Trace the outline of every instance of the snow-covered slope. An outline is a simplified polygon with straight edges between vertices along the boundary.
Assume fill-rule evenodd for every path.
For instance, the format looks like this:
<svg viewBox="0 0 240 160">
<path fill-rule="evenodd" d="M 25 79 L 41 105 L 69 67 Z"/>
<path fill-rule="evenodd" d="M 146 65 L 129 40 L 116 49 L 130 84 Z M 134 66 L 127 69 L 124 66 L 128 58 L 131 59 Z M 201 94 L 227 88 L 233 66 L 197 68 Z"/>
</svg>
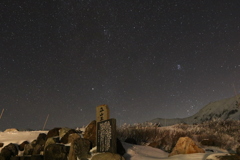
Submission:
<svg viewBox="0 0 240 160">
<path fill-rule="evenodd" d="M 231 98 L 224 99 L 219 101 L 209 103 L 209 104 L 202 108 L 199 112 L 192 116 L 185 118 L 167 119 L 157 118 L 150 121 L 151 122 L 160 124 L 161 126 L 165 126 L 172 125 L 180 123 L 192 124 L 197 123 L 201 123 L 205 121 L 217 119 L 216 120 L 220 119 L 223 120 L 239 120 L 240 118 L 240 111 L 239 113 L 240 105 L 240 95 L 238 95 Z"/>
</svg>

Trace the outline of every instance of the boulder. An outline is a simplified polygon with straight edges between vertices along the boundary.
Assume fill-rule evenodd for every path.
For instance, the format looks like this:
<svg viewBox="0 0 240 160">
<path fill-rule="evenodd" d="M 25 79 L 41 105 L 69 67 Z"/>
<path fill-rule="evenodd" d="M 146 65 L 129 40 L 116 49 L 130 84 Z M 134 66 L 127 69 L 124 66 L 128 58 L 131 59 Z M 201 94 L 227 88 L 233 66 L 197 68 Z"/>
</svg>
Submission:
<svg viewBox="0 0 240 160">
<path fill-rule="evenodd" d="M 66 144 L 70 142 L 68 142 L 69 136 L 70 134 L 77 133 L 77 131 L 73 129 L 71 129 L 67 131 L 60 140 L 61 143 Z"/>
<path fill-rule="evenodd" d="M 44 151 L 44 146 L 46 141 L 46 137 L 47 137 L 45 133 L 40 133 L 37 138 L 36 143 L 32 145 L 33 147 L 33 151 L 32 155 L 37 155 L 42 154 L 40 153 Z"/>
<path fill-rule="evenodd" d="M 137 142 L 134 138 L 130 138 L 130 137 L 125 140 L 126 143 L 135 144 L 136 146 Z"/>
<path fill-rule="evenodd" d="M 43 145 L 45 144 L 47 136 L 45 133 L 40 133 L 37 138 L 36 143 L 36 144 Z"/>
<path fill-rule="evenodd" d="M 97 129 L 96 124 L 96 120 L 92 121 L 90 124 L 89 123 L 85 129 L 85 131 L 83 137 L 86 139 L 90 140 L 92 144 L 93 147 L 97 146 L 96 145 L 96 135 L 97 137 L 96 132 L 96 127 Z"/>
<path fill-rule="evenodd" d="M 184 154 L 199 153 L 205 153 L 205 151 L 201 148 L 199 148 L 196 144 L 191 138 L 187 137 L 180 137 L 172 151 L 169 155 L 170 156 L 176 155 L 179 154 Z"/>
<path fill-rule="evenodd" d="M 47 138 L 46 136 L 47 139 L 51 137 L 58 137 L 59 136 L 59 132 L 61 128 L 55 128 L 50 130 L 49 130 L 47 134 Z"/>
<path fill-rule="evenodd" d="M 64 135 L 70 130 L 72 129 L 68 128 L 64 127 L 66 128 L 61 128 L 59 131 L 59 133 L 60 141 Z"/>
<path fill-rule="evenodd" d="M 73 133 L 69 135 L 68 138 L 68 143 L 72 143 L 75 139 L 80 138 L 82 137 L 77 133 Z"/>
<path fill-rule="evenodd" d="M 4 156 L 0 153 L 0 160 L 6 160 Z"/>
<path fill-rule="evenodd" d="M 41 154 L 42 151 L 43 153 L 44 149 L 44 145 L 40 144 L 35 144 L 37 145 L 33 147 L 33 150 L 32 155 L 37 155 Z"/>
<path fill-rule="evenodd" d="M 1 151 L 0 156 L 0 160 L 10 160 L 10 159 L 12 155 L 11 151 L 7 149 L 4 149 L 4 147 Z"/>
<path fill-rule="evenodd" d="M 68 156 L 69 151 L 69 147 L 61 144 L 51 144 L 47 146 L 44 153 L 44 160 L 68 160 L 67 156 Z"/>
<path fill-rule="evenodd" d="M 1 152 L 2 158 L 3 156 L 6 160 L 10 159 L 10 157 L 18 155 L 18 149 L 16 145 L 11 143 L 9 144 L 2 149 Z"/>
<path fill-rule="evenodd" d="M 91 160 L 125 160 L 125 158 L 118 154 L 110 153 L 111 152 L 107 152 L 105 153 L 101 153 L 93 156 Z"/>
<path fill-rule="evenodd" d="M 29 143 L 28 141 L 25 141 L 21 143 L 18 147 L 20 151 L 23 151 L 26 144 L 30 144 Z"/>
<path fill-rule="evenodd" d="M 89 140 L 82 138 L 78 138 L 74 140 L 71 144 L 69 154 L 69 160 L 74 160 L 86 158 L 90 158 L 91 157 L 90 152 L 91 146 L 91 142 Z"/>
<path fill-rule="evenodd" d="M 59 138 L 60 137 L 51 137 L 47 139 L 44 146 L 44 151 L 48 145 L 53 144 L 60 143 Z"/>
<path fill-rule="evenodd" d="M 31 143 L 32 146 L 35 147 L 37 143 L 36 144 L 37 140 L 33 140 Z"/>
<path fill-rule="evenodd" d="M 33 147 L 32 144 L 25 144 L 24 146 L 24 150 L 23 155 L 32 155 L 33 151 Z"/>
</svg>

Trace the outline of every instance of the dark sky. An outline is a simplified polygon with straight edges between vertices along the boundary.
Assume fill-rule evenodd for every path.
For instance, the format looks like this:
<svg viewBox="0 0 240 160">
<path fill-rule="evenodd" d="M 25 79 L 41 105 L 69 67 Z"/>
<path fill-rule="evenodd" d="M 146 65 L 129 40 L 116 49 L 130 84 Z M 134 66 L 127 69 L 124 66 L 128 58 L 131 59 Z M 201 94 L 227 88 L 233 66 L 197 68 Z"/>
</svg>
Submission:
<svg viewBox="0 0 240 160">
<path fill-rule="evenodd" d="M 96 106 L 103 104 L 109 105 L 110 111 L 110 117 L 117 119 L 118 126 L 124 123 L 132 124 L 158 118 L 180 118 L 192 115 L 210 102 L 234 96 L 240 89 L 240 0 L 125 0 L 50 0 L 18 1 L 2 0 L 0 6 L 0 112 L 4 107 L 5 111 L 0 122 L 0 130 L 13 127 L 21 129 L 41 129 L 48 114 L 50 114 L 46 127 L 50 129 L 54 127 L 82 127 L 96 118 Z"/>
</svg>

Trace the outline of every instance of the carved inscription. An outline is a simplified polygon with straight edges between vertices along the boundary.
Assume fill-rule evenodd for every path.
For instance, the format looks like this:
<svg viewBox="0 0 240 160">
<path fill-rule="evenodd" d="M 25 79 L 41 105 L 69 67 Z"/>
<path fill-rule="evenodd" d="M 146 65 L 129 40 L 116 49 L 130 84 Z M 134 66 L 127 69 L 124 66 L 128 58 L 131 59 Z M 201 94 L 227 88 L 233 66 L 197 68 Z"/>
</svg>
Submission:
<svg viewBox="0 0 240 160">
<path fill-rule="evenodd" d="M 109 119 L 109 109 L 107 105 L 101 105 L 97 107 L 96 110 L 96 121 L 99 122 Z"/>
<path fill-rule="evenodd" d="M 108 119 L 110 120 L 101 121 L 103 122 L 98 122 L 97 129 L 97 151 L 100 152 L 109 152 L 116 153 L 116 120 L 114 119 Z"/>
</svg>

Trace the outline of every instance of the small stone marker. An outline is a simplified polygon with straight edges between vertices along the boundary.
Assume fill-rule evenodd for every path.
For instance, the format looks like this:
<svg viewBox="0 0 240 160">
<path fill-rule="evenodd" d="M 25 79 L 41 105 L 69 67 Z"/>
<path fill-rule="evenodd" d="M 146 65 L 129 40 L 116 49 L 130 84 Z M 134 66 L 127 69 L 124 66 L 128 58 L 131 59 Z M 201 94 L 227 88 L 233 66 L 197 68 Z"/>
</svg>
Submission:
<svg viewBox="0 0 240 160">
<path fill-rule="evenodd" d="M 99 105 L 101 106 L 97 106 L 96 109 L 96 122 L 100 122 L 106 120 L 110 119 L 109 118 L 109 109 L 107 105 Z"/>
<path fill-rule="evenodd" d="M 116 148 L 116 119 L 107 119 L 109 120 L 102 121 L 97 123 L 97 152 L 107 152 L 116 153 L 117 149 Z"/>
</svg>

